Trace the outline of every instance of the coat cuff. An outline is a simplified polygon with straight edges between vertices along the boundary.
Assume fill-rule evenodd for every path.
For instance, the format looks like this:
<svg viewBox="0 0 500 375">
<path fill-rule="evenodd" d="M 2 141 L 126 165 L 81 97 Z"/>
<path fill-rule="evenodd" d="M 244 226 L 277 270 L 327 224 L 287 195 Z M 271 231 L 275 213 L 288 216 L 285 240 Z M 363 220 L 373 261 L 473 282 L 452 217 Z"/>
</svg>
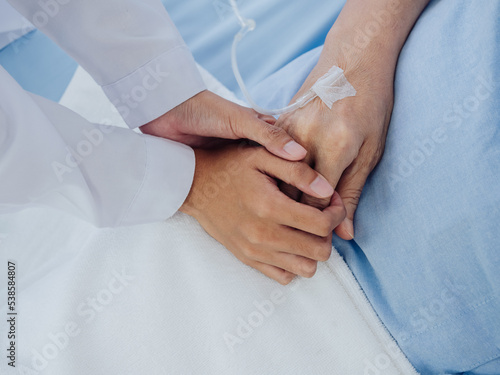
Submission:
<svg viewBox="0 0 500 375">
<path fill-rule="evenodd" d="M 147 157 L 146 156 L 144 177 L 140 187 L 118 225 L 130 225 L 165 220 L 172 216 L 181 206 L 189 193 L 193 181 L 195 166 L 195 160 L 194 151 L 189 147 L 182 144 L 158 137 L 143 135 L 145 137 Z"/>
</svg>

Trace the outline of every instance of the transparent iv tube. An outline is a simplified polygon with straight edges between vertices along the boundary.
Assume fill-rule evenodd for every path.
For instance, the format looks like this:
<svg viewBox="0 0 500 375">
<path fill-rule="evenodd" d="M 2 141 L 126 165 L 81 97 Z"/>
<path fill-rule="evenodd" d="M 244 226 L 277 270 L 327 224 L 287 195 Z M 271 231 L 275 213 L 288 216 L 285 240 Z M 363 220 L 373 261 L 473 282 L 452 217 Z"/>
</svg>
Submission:
<svg viewBox="0 0 500 375">
<path fill-rule="evenodd" d="M 240 13 L 235 0 L 230 0 L 231 6 L 241 26 L 240 31 L 234 36 L 231 53 L 231 60 L 233 73 L 242 92 L 246 99 L 253 109 L 262 114 L 267 115 L 279 115 L 293 111 L 305 105 L 317 95 L 310 91 L 300 98 L 294 103 L 283 108 L 279 109 L 274 109 L 268 110 L 261 107 L 255 102 L 248 91 L 239 71 L 237 60 L 237 53 L 236 53 L 238 44 L 248 32 L 253 31 L 257 25 L 253 19 L 247 19 L 242 17 Z"/>
</svg>

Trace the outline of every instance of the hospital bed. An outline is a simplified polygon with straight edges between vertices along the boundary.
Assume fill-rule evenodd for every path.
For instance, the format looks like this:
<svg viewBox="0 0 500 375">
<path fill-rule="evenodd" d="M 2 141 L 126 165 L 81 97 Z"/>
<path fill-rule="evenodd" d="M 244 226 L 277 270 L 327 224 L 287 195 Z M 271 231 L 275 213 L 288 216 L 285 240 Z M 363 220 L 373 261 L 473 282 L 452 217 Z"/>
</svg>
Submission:
<svg viewBox="0 0 500 375">
<path fill-rule="evenodd" d="M 384 158 L 368 181 L 356 216 L 356 241 L 333 240 L 336 250 L 330 260 L 320 265 L 317 276 L 309 280 L 298 279 L 284 288 L 237 261 L 227 250 L 210 238 L 194 220 L 180 212 L 166 222 L 128 228 L 98 229 L 61 213 L 38 208 L 0 218 L 1 264 L 13 258 L 19 266 L 20 300 L 21 373 L 74 374 L 210 374 L 414 374 L 414 370 L 399 348 L 416 353 L 413 364 L 432 373 L 423 362 L 429 351 L 440 351 L 447 342 L 454 342 L 455 351 L 440 359 L 451 372 L 465 372 L 497 354 L 488 340 L 458 343 L 469 330 L 480 329 L 473 324 L 458 331 L 450 328 L 466 309 L 454 300 L 417 341 L 407 339 L 413 323 L 392 317 L 392 307 L 404 303 L 416 311 L 434 298 L 432 291 L 441 279 L 466 280 L 471 271 L 482 269 L 484 286 L 500 286 L 497 274 L 500 258 L 490 258 L 488 249 L 500 242 L 498 224 L 500 180 L 498 143 L 499 105 L 499 4 L 489 1 L 489 8 L 463 1 L 432 1 L 414 29 L 402 53 L 396 77 L 396 101 Z M 326 10 L 322 1 L 312 2 L 299 18 L 285 2 L 242 2 L 241 9 L 258 22 L 259 28 L 241 45 L 241 70 L 259 104 L 270 108 L 282 107 L 291 99 L 317 60 L 322 40 L 342 7 L 342 1 Z M 121 121 L 83 70 L 36 30 L 0 51 L 0 63 L 27 89 L 66 105 L 93 121 L 117 124 Z M 211 73 L 203 73 L 211 89 L 237 101 L 240 95 L 230 69 L 229 52 L 231 39 L 238 26 L 224 2 L 164 2 L 200 65 Z M 401 277 L 430 294 L 424 300 L 412 297 L 412 290 L 398 294 Z M 437 127 L 445 129 L 446 141 L 438 142 L 431 137 Z M 470 99 L 483 85 L 489 94 L 486 99 Z M 378 275 L 379 263 L 399 264 Z M 461 248 L 482 248 L 484 253 L 466 254 Z M 466 291 L 477 305 L 484 294 L 475 296 L 471 288 Z M 277 28 L 291 21 L 298 21 L 289 29 Z M 475 226 L 480 226 L 485 236 L 478 236 Z M 455 103 L 463 108 L 461 114 L 455 111 Z M 442 341 L 429 341 L 440 334 Z M 453 267 L 445 266 L 451 256 Z M 365 272 L 368 263 L 374 272 Z M 0 314 L 6 311 L 1 301 Z M 0 341 L 7 336 L 2 329 Z M 485 37 L 480 30 L 493 34 Z"/>
</svg>

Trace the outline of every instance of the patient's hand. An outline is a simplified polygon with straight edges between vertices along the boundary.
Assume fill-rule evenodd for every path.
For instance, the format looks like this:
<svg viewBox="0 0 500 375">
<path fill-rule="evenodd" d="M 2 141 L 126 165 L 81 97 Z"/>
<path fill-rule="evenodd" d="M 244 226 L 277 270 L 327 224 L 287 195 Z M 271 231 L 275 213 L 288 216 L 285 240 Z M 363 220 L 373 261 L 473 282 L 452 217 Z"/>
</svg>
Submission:
<svg viewBox="0 0 500 375">
<path fill-rule="evenodd" d="M 356 96 L 346 98 L 334 104 L 331 111 L 318 97 L 304 107 L 292 113 L 283 115 L 276 122 L 309 150 L 305 160 L 326 178 L 339 193 L 347 209 L 347 218 L 335 231 L 343 239 L 352 239 L 354 231 L 352 220 L 366 179 L 381 158 L 391 114 L 393 102 L 392 75 L 366 70 L 351 61 L 342 66 L 347 78 L 357 91 Z M 326 207 L 328 200 L 311 197 L 307 195 L 300 197 L 298 191 L 285 186 L 283 190 L 292 197 L 319 208 Z M 298 95 L 302 95 L 320 76 L 327 72 L 333 64 L 320 65 L 314 70 Z"/>
<path fill-rule="evenodd" d="M 331 251 L 331 232 L 345 218 L 345 209 L 339 196 L 328 183 L 325 179 L 303 162 L 294 162 L 286 161 L 271 154 L 262 147 L 253 147 L 232 145 L 224 148 L 211 150 L 195 149 L 197 159 L 194 181 L 189 195 L 180 210 L 196 218 L 208 233 L 224 245 L 241 261 L 282 284 L 287 284 L 297 275 L 312 277 L 316 271 L 317 261 L 324 261 L 329 258 Z M 298 188 L 309 195 L 331 201 L 327 208 L 321 210 L 292 200 L 279 190 L 275 179 L 280 179 Z"/>
<path fill-rule="evenodd" d="M 306 91 L 324 74 L 335 65 L 343 69 L 347 78 L 357 91 L 357 96 L 346 98 L 334 104 L 331 110 L 324 105 L 319 98 L 293 113 L 281 116 L 277 123 L 289 133 L 309 151 L 306 161 L 327 178 L 340 194 L 347 210 L 347 218 L 335 231 L 343 239 L 352 239 L 354 234 L 353 219 L 365 181 L 380 159 L 382 155 L 393 106 L 393 83 L 398 56 L 413 25 L 429 0 L 405 0 L 401 1 L 387 0 L 368 1 L 360 0 L 347 0 L 346 4 L 328 35 L 319 61 L 292 102 Z M 305 196 L 301 200 L 317 207 L 323 207 L 328 204 L 328 200 L 320 200 Z M 285 186 L 284 189 L 292 198 L 299 199 L 298 192 Z"/>
</svg>

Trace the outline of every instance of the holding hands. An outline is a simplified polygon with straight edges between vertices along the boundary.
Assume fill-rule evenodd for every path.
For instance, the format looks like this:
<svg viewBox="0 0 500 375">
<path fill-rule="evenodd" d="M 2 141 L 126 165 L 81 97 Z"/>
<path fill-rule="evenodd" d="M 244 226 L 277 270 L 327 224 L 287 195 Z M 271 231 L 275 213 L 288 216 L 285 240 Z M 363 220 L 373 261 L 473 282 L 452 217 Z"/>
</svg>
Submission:
<svg viewBox="0 0 500 375">
<path fill-rule="evenodd" d="M 195 149 L 197 163 L 194 181 L 190 193 L 180 210 L 196 218 L 208 233 L 224 245 L 241 261 L 283 284 L 289 283 L 296 274 L 305 277 L 312 277 L 316 271 L 317 261 L 325 261 L 330 257 L 332 231 L 345 217 L 344 207 L 339 196 L 325 179 L 305 163 L 286 161 L 271 154 L 263 148 L 232 145 L 221 149 L 209 150 Z M 328 205 L 322 210 L 294 201 L 285 195 L 278 189 L 277 180 L 284 181 L 310 196 L 328 201 Z"/>
<path fill-rule="evenodd" d="M 207 232 L 224 245 L 241 261 L 283 284 L 289 283 L 295 275 L 310 277 L 314 275 L 318 261 L 329 259 L 333 229 L 342 238 L 348 240 L 354 237 L 353 219 L 366 179 L 382 157 L 394 100 L 393 85 L 397 60 L 402 47 L 414 23 L 429 0 L 380 0 L 376 1 L 348 0 L 328 35 L 318 63 L 292 101 L 301 96 L 334 65 L 342 68 L 347 79 L 357 91 L 357 95 L 335 102 L 331 110 L 318 98 L 296 111 L 283 115 L 277 120 L 225 100 L 207 91 L 202 92 L 152 122 L 141 127 L 143 132 L 181 142 L 195 147 L 196 167 L 192 189 L 180 210 L 197 219 Z M 240 147 L 221 140 L 249 139 L 264 147 Z M 358 36 L 375 21 L 376 32 L 366 33 L 360 45 Z"/>
<path fill-rule="evenodd" d="M 163 137 L 195 147 L 196 167 L 191 191 L 180 210 L 196 218 L 206 231 L 234 254 L 238 259 L 283 284 L 287 284 L 297 275 L 312 277 L 316 270 L 317 262 L 327 260 L 331 252 L 331 238 L 333 229 L 341 223 L 345 216 L 345 210 L 341 200 L 327 180 L 302 161 L 307 152 L 284 129 L 276 126 L 274 117 L 261 115 L 253 110 L 228 101 L 208 91 L 203 91 L 152 122 L 141 127 L 143 133 Z M 277 180 L 284 181 L 304 193 L 327 202 L 321 210 L 292 200 L 279 190 Z M 237 146 L 229 140 L 249 139 L 266 147 Z"/>
</svg>

